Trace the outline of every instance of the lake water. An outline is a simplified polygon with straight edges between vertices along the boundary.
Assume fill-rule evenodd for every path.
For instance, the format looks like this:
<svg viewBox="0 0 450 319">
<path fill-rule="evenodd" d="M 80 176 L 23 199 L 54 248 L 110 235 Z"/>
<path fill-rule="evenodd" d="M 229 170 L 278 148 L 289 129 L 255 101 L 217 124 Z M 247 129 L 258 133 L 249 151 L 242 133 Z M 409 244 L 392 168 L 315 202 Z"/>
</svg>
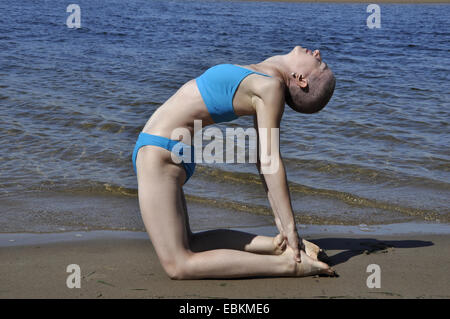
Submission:
<svg viewBox="0 0 450 319">
<path fill-rule="evenodd" d="M 152 113 L 184 83 L 218 63 L 252 64 L 273 55 L 287 53 L 296 45 L 321 50 L 323 58 L 335 72 L 337 83 L 333 98 L 323 111 L 315 115 L 298 114 L 287 108 L 282 121 L 281 148 L 287 171 L 296 218 L 299 224 L 335 225 L 384 224 L 415 222 L 450 224 L 450 5 L 407 5 L 381 4 L 381 29 L 368 29 L 366 4 L 348 4 L 204 1 L 76 1 L 81 9 L 81 29 L 69 29 L 66 25 L 68 3 L 59 1 L 25 1 L 15 2 L 0 0 L 0 232 L 48 232 L 83 229 L 143 229 L 137 204 L 137 184 L 130 157 L 137 136 Z M 194 175 L 184 187 L 194 228 L 271 225 L 269 205 L 253 164 L 199 164 Z M 230 127 L 252 127 L 251 117 L 242 117 L 233 122 L 217 125 L 221 130 Z"/>
</svg>

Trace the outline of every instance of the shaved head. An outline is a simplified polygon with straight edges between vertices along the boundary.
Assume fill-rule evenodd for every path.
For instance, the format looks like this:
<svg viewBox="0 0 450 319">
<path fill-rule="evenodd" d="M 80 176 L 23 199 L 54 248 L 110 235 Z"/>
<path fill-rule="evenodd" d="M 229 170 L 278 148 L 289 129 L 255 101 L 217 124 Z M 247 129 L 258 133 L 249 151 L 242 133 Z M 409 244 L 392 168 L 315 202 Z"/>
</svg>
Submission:
<svg viewBox="0 0 450 319">
<path fill-rule="evenodd" d="M 295 82 L 291 81 L 287 83 L 285 95 L 286 103 L 297 112 L 310 114 L 318 112 L 325 107 L 333 94 L 335 86 L 335 77 L 330 69 L 327 68 L 322 71 L 312 73 L 308 78 L 308 85 L 304 88 L 299 87 Z"/>
</svg>

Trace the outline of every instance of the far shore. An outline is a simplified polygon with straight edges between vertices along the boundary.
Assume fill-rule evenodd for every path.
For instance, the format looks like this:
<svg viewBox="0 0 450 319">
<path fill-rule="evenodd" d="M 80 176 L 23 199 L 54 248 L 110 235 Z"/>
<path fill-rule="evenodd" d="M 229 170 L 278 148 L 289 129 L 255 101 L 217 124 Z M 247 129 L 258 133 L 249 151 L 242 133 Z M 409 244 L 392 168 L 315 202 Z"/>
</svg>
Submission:
<svg viewBox="0 0 450 319">
<path fill-rule="evenodd" d="M 227 0 L 230 1 L 241 1 L 264 2 L 287 2 L 310 3 L 365 3 L 370 4 L 368 3 L 378 4 L 382 3 L 403 4 L 448 4 L 448 0 L 353 0 L 355 1 L 349 0 L 292 0 Z"/>
</svg>

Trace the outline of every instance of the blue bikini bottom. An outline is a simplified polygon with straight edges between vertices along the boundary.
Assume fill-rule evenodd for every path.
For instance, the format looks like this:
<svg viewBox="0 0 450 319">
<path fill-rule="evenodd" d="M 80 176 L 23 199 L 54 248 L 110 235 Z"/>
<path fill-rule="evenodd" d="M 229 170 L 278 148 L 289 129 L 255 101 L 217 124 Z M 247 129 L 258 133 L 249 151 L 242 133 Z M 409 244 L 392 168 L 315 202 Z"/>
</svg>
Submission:
<svg viewBox="0 0 450 319">
<path fill-rule="evenodd" d="M 137 174 L 136 164 L 136 160 L 139 149 L 144 146 L 151 145 L 160 147 L 170 151 L 182 159 L 181 163 L 186 172 L 186 177 L 185 184 L 193 174 L 195 169 L 196 164 L 194 161 L 194 147 L 183 143 L 179 141 L 168 139 L 168 138 L 141 132 L 137 140 L 132 156 L 132 160 L 134 168 L 135 173 Z"/>
</svg>

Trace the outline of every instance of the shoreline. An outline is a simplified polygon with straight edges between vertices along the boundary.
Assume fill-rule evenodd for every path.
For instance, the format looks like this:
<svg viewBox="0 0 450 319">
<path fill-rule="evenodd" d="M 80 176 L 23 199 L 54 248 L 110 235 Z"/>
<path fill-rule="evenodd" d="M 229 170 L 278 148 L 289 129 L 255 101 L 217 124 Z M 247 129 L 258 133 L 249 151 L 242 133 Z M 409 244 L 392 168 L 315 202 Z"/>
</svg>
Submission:
<svg viewBox="0 0 450 319">
<path fill-rule="evenodd" d="M 445 224 L 421 222 L 411 222 L 405 223 L 370 225 L 357 225 L 359 226 L 341 225 L 297 225 L 298 233 L 305 237 L 316 236 L 382 236 L 400 237 L 405 236 L 450 236 L 450 224 Z M 148 236 L 146 232 L 142 230 L 116 229 L 94 229 L 92 230 L 66 230 L 50 232 L 0 232 L 0 247 L 26 246 L 64 242 L 92 240 L 100 240 L 105 238 L 126 239 L 143 239 L 148 240 Z M 214 228 L 210 227 L 192 230 L 197 232 L 221 228 L 238 230 L 261 235 L 274 236 L 278 233 L 275 225 L 260 225 L 262 226 L 224 227 L 218 227 Z"/>
<path fill-rule="evenodd" d="M 1 217 L 2 228 L 0 233 L 57 233 L 75 231 L 94 231 L 99 230 L 122 231 L 145 231 L 139 208 L 137 196 L 128 196 L 105 193 L 61 192 L 42 191 L 21 195 L 4 197 L 0 200 L 4 211 Z M 332 232 L 343 233 L 362 231 L 381 234 L 410 233 L 414 232 L 427 233 L 450 233 L 450 225 L 446 211 L 408 210 L 408 206 L 400 206 L 372 208 L 368 205 L 358 208 L 357 198 L 348 204 L 339 199 L 324 199 L 320 195 L 310 197 L 295 216 L 299 230 L 314 233 Z M 243 200 L 237 201 L 216 200 L 188 195 L 187 200 L 190 224 L 193 231 L 221 228 L 257 228 L 274 226 L 273 216 L 267 203 L 246 204 Z M 255 192 L 252 196 L 259 196 Z M 220 188 L 217 192 L 224 191 Z"/>
</svg>

